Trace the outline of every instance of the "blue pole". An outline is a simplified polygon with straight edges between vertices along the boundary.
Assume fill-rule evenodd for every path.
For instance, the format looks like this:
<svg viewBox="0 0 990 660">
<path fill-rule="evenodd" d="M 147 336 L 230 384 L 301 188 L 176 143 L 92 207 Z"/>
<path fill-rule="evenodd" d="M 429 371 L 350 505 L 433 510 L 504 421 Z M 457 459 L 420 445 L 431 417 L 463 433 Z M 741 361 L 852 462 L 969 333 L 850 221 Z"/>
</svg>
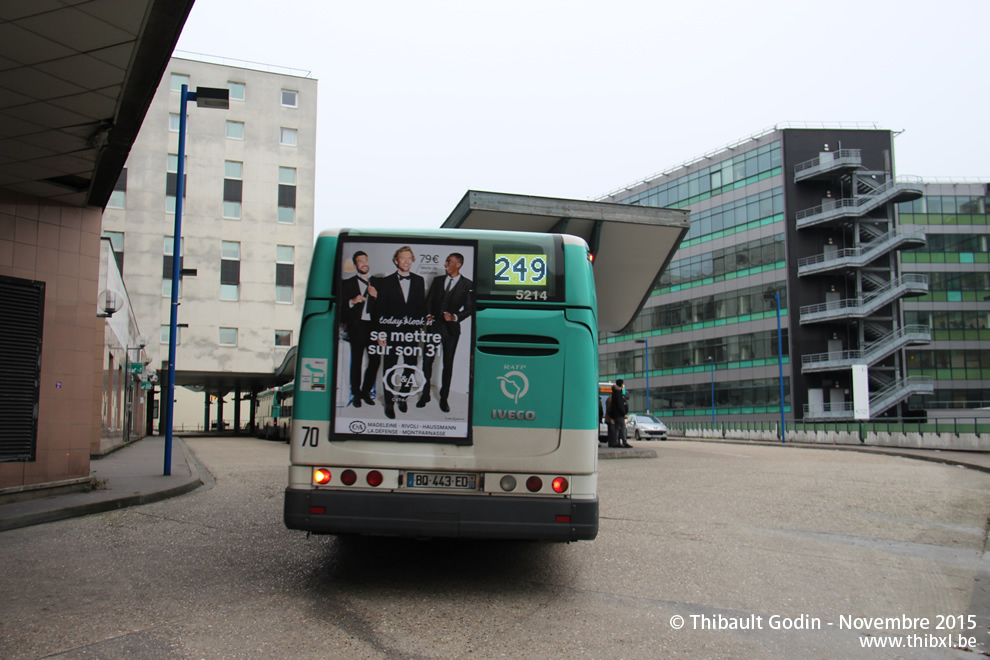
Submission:
<svg viewBox="0 0 990 660">
<path fill-rule="evenodd" d="M 782 338 L 780 314 L 780 294 L 778 290 L 775 295 L 776 301 L 777 331 L 778 331 L 778 357 L 779 375 L 780 397 L 781 427 L 781 442 L 785 443 L 785 402 L 782 363 Z"/>
<path fill-rule="evenodd" d="M 644 338 L 646 369 L 646 413 L 650 414 L 650 398 L 649 375 L 650 368 L 649 359 L 649 348 L 648 339 Z"/>
<path fill-rule="evenodd" d="M 711 380 L 711 388 L 712 410 L 712 423 L 714 427 L 715 421 L 715 394 L 714 381 L 715 365 L 714 358 L 708 358 L 712 361 Z"/>
<path fill-rule="evenodd" d="M 187 101 L 195 98 L 195 93 L 189 93 L 187 85 L 181 85 L 176 194 L 175 210 L 174 217 L 173 256 L 171 291 L 168 374 L 165 403 L 167 407 L 164 459 L 164 475 L 168 477 L 171 473 L 174 408 L 174 397 L 177 327 L 178 292 L 180 276 L 181 230 L 181 217 L 184 192 L 184 171 Z"/>
</svg>

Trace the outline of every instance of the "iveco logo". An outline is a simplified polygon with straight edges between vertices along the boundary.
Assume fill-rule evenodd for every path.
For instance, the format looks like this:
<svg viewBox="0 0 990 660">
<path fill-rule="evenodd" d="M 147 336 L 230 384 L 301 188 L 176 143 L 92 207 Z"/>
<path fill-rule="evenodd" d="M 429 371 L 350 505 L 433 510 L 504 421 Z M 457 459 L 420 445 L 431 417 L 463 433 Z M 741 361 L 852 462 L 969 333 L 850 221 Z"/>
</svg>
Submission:
<svg viewBox="0 0 990 660">
<path fill-rule="evenodd" d="M 528 392 L 529 386 L 528 378 L 520 371 L 515 370 L 507 372 L 504 376 L 497 377 L 500 382 L 501 389 L 504 395 L 512 400 L 516 403 Z"/>
<path fill-rule="evenodd" d="M 492 419 L 499 419 L 522 420 L 530 421 L 535 420 L 536 415 L 534 411 L 495 410 L 492 410 Z"/>
</svg>

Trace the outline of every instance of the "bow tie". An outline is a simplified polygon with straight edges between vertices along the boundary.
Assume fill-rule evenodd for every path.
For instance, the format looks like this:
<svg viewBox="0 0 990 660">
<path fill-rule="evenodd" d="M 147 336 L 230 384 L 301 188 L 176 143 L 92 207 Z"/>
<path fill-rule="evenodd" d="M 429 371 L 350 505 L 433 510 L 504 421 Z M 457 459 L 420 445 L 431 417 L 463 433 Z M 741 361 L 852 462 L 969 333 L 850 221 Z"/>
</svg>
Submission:
<svg viewBox="0 0 990 660">
<path fill-rule="evenodd" d="M 401 276 L 400 274 L 399 279 L 402 280 L 409 280 L 411 276 L 407 275 L 408 276 Z"/>
</svg>

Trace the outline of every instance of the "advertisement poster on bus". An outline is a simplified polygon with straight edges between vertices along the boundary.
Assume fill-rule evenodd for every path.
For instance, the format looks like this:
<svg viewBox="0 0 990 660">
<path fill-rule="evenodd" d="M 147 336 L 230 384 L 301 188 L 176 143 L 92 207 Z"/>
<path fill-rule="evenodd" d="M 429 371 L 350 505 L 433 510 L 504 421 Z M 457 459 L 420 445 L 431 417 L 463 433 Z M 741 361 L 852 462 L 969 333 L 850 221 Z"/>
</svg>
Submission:
<svg viewBox="0 0 990 660">
<path fill-rule="evenodd" d="M 380 439 L 470 444 L 472 362 L 476 300 L 476 247 L 472 241 L 438 242 L 386 241 L 344 236 L 340 242 L 334 433 L 342 439 Z"/>
</svg>

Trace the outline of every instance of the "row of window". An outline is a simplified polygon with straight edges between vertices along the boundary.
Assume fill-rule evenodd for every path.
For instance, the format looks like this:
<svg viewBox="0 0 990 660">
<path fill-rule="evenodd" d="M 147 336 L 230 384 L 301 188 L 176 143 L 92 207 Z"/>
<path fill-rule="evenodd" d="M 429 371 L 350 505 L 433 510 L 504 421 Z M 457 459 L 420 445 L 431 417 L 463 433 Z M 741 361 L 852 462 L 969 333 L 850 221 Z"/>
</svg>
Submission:
<svg viewBox="0 0 990 660">
<path fill-rule="evenodd" d="M 220 327 L 218 337 L 218 345 L 228 347 L 236 347 L 238 344 L 238 328 Z M 287 348 L 292 346 L 292 330 L 274 330 L 274 347 Z M 161 325 L 160 343 L 165 344 L 169 343 L 170 325 Z M 176 345 L 181 344 L 182 327 L 179 327 L 176 339 Z"/>
<path fill-rule="evenodd" d="M 660 329 L 672 329 L 691 324 L 728 319 L 777 310 L 774 297 L 768 297 L 765 285 L 717 293 L 688 300 L 646 308 L 640 311 L 633 323 L 630 332 L 647 332 Z M 783 281 L 776 284 L 780 288 L 781 310 L 786 310 L 786 292 L 783 288 Z"/>
<path fill-rule="evenodd" d="M 703 211 L 691 212 L 691 227 L 685 238 L 687 240 L 692 239 L 779 215 L 784 214 L 783 188 L 776 188 Z"/>
<path fill-rule="evenodd" d="M 951 329 L 961 329 L 980 330 L 990 328 L 990 311 L 984 310 L 965 310 L 961 311 L 905 311 L 905 323 L 909 325 L 926 325 L 936 330 Z"/>
<path fill-rule="evenodd" d="M 929 292 L 948 291 L 965 291 L 990 292 L 990 273 L 986 272 L 928 272 Z"/>
<path fill-rule="evenodd" d="M 708 365 L 724 365 L 756 360 L 777 359 L 777 331 L 773 330 L 653 347 L 649 350 L 650 371 L 681 369 L 688 367 L 704 367 Z M 638 348 L 619 352 L 599 354 L 599 373 L 610 376 L 645 372 L 643 365 L 646 350 Z M 785 327 L 782 334 L 784 355 L 788 355 L 788 333 Z"/>
<path fill-rule="evenodd" d="M 244 163 L 240 161 L 225 161 L 222 197 L 222 217 L 226 219 L 240 219 L 242 210 Z M 279 175 L 276 221 L 283 224 L 294 224 L 296 219 L 296 168 L 284 167 L 279 166 Z M 177 196 L 178 168 L 178 154 L 168 154 L 167 161 L 165 207 L 166 213 L 175 213 Z M 109 208 L 126 209 L 127 168 L 123 169 L 108 203 Z M 188 187 L 184 187 L 184 200 L 185 194 Z"/>
<path fill-rule="evenodd" d="M 990 211 L 990 197 L 972 196 L 941 196 L 933 195 L 919 198 L 910 202 L 903 202 L 898 204 L 899 212 L 905 214 L 983 214 Z"/>
<path fill-rule="evenodd" d="M 654 414 L 661 416 L 678 411 L 698 410 L 700 414 L 709 414 L 713 407 L 712 394 L 712 386 L 707 383 L 694 385 L 682 385 L 670 387 L 650 387 L 650 402 L 648 408 L 645 399 L 644 390 L 630 389 L 629 394 L 630 410 L 639 411 L 649 409 Z M 714 409 L 722 415 L 732 408 L 734 412 L 743 412 L 735 409 L 744 409 L 756 407 L 780 407 L 780 387 L 778 379 L 754 379 L 723 383 L 715 382 L 714 393 Z M 790 378 L 784 378 L 785 406 L 790 406 Z"/>
<path fill-rule="evenodd" d="M 221 241 L 220 260 L 220 299 L 224 301 L 238 301 L 240 280 L 240 243 L 232 241 Z M 275 302 L 291 304 L 294 300 L 294 246 L 277 245 L 275 265 Z M 162 297 L 171 297 L 174 242 L 173 237 L 165 236 L 163 244 L 163 268 Z M 183 266 L 182 249 L 184 242 L 180 241 L 180 270 Z M 178 296 L 182 297 L 182 281 L 180 276 Z"/>
<path fill-rule="evenodd" d="M 671 207 L 697 196 L 708 194 L 714 195 L 726 191 L 722 188 L 781 166 L 781 143 L 776 141 L 735 157 L 678 178 L 671 180 L 622 200 L 623 203 L 636 204 L 648 206 Z"/>
<path fill-rule="evenodd" d="M 282 107 L 291 108 L 299 108 L 299 91 L 284 88 L 280 90 L 280 103 Z M 229 92 L 229 97 L 231 101 L 245 101 L 247 93 L 246 87 L 246 83 L 233 81 L 228 81 L 227 85 Z M 170 79 L 170 90 L 180 93 L 182 85 L 185 85 L 191 89 L 190 82 L 190 78 L 189 74 L 172 73 Z"/>
<path fill-rule="evenodd" d="M 753 267 L 766 265 L 784 261 L 786 257 L 785 252 L 784 234 L 779 234 L 774 236 L 755 240 L 672 262 L 660 278 L 659 287 L 667 287 L 724 275 Z"/>
<path fill-rule="evenodd" d="M 915 373 L 922 373 L 917 370 L 934 369 L 985 369 L 990 370 L 990 350 L 960 349 L 962 350 L 907 350 L 907 366 L 909 370 L 915 370 Z M 981 379 L 981 376 L 973 376 L 974 379 Z"/>
<path fill-rule="evenodd" d="M 990 389 L 958 389 L 954 388 L 936 389 L 933 395 L 919 396 L 910 396 L 909 403 L 911 410 L 922 410 L 956 408 L 963 409 L 981 407 L 990 407 Z"/>
<path fill-rule="evenodd" d="M 225 126 L 225 137 L 234 140 L 245 140 L 245 122 L 232 120 L 227 120 Z M 279 144 L 283 146 L 292 147 L 298 146 L 298 129 L 291 127 L 279 127 Z M 177 132 L 180 130 L 180 115 L 172 113 L 169 116 L 169 132 Z M 187 117 L 186 128 L 188 133 L 189 122 Z"/>
<path fill-rule="evenodd" d="M 921 253 L 942 253 L 946 252 L 957 253 L 983 253 L 990 252 L 990 237 L 986 234 L 948 234 L 930 233 L 926 235 L 927 242 L 926 246 L 913 249 L 905 252 L 906 254 Z"/>
</svg>

